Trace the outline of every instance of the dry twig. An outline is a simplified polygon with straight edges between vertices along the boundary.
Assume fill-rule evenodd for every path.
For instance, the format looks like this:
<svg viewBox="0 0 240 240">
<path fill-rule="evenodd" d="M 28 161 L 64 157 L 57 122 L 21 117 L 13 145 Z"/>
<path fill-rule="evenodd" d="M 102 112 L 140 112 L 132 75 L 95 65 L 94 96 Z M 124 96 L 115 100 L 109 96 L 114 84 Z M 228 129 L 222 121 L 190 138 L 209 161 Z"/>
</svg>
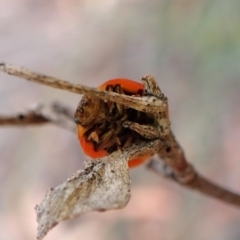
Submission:
<svg viewBox="0 0 240 240">
<path fill-rule="evenodd" d="M 73 120 L 73 111 L 71 110 L 67 107 L 59 103 L 56 103 L 56 102 L 48 106 L 39 104 L 38 104 L 34 106 L 30 109 L 26 111 L 21 113 L 8 115 L 8 116 L 4 115 L 0 115 L 0 126 L 21 126 L 40 125 L 44 124 L 49 123 L 56 125 L 73 132 L 76 132 L 76 128 L 75 124 Z"/>
<path fill-rule="evenodd" d="M 138 97 L 126 96 L 123 98 L 121 94 L 116 93 L 112 92 L 104 91 L 94 88 L 72 83 L 48 76 L 32 72 L 23 68 L 14 66 L 9 64 L 0 63 L 0 71 L 7 73 L 7 74 L 17 76 L 24 79 L 55 88 L 64 90 L 79 94 L 85 94 L 92 95 L 98 97 L 102 99 L 108 100 L 122 104 L 128 106 L 130 106 L 135 109 L 141 111 L 155 112 L 157 111 L 164 110 L 165 107 L 162 101 L 155 102 L 153 97 Z"/>
</svg>

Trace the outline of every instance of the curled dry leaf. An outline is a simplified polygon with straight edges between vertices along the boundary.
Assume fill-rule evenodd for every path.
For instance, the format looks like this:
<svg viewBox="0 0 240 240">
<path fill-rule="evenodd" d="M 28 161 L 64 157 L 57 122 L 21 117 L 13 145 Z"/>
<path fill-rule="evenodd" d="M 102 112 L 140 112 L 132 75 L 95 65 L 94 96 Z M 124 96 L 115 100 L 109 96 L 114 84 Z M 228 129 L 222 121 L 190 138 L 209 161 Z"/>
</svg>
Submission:
<svg viewBox="0 0 240 240">
<path fill-rule="evenodd" d="M 116 158 L 106 161 L 93 161 L 87 162 L 85 169 L 77 172 L 63 183 L 49 190 L 40 204 L 35 207 L 37 215 L 38 229 L 38 239 L 42 239 L 47 233 L 47 232 L 61 221 L 79 216 L 90 211 L 102 211 L 114 209 L 119 209 L 125 207 L 130 198 L 130 179 L 127 160 L 123 155 L 116 159 Z"/>
<path fill-rule="evenodd" d="M 63 183 L 56 187 L 49 190 L 40 204 L 35 207 L 37 215 L 38 229 L 38 239 L 42 239 L 47 233 L 47 232 L 61 221 L 72 218 L 78 217 L 83 214 L 92 211 L 100 211 L 124 208 L 130 199 L 130 178 L 127 160 L 147 154 L 152 155 L 161 148 L 161 144 L 159 140 L 155 140 L 132 145 L 122 150 L 119 150 L 103 158 L 88 162 L 83 170 L 77 172 Z"/>
</svg>

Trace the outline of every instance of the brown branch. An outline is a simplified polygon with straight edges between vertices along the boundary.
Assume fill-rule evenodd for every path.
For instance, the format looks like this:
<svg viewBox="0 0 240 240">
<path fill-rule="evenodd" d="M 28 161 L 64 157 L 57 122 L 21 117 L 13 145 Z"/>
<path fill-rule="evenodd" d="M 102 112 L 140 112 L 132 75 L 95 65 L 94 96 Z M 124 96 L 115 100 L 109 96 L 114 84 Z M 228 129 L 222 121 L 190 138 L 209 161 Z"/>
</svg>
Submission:
<svg viewBox="0 0 240 240">
<path fill-rule="evenodd" d="M 0 62 L 0 71 L 15 76 L 31 81 L 48 86 L 59 89 L 79 94 L 86 94 L 95 96 L 105 100 L 113 101 L 130 107 L 140 111 L 151 112 L 153 113 L 162 109 L 165 109 L 165 101 L 155 101 L 155 97 L 139 97 L 125 96 L 123 99 L 122 95 L 114 92 L 103 91 L 96 88 L 93 88 L 77 84 L 72 83 L 48 76 L 46 75 L 35 73 L 26 69 L 9 64 L 3 63 Z"/>
<path fill-rule="evenodd" d="M 175 180 L 182 185 L 186 186 L 199 191 L 203 193 L 229 203 L 236 205 L 240 208 L 240 195 L 231 192 L 212 183 L 199 175 L 187 161 L 181 147 L 176 140 L 170 128 L 170 122 L 168 116 L 168 107 L 167 98 L 162 93 L 160 89 L 157 85 L 153 76 L 147 76 L 142 79 L 145 89 L 145 95 L 142 97 L 135 97 L 123 95 L 111 92 L 103 91 L 93 88 L 86 87 L 81 85 L 71 83 L 54 78 L 39 74 L 34 73 L 25 69 L 13 66 L 8 64 L 0 63 L 0 70 L 11 75 L 17 76 L 42 84 L 56 88 L 71 91 L 71 92 L 92 95 L 100 98 L 116 102 L 135 109 L 141 111 L 153 114 L 156 121 L 153 136 L 158 136 L 158 140 L 155 140 L 155 143 L 159 144 L 158 153 L 159 157 L 163 160 L 164 164 L 170 168 Z M 140 128 L 133 124 L 129 127 L 128 122 L 125 127 L 128 127 L 134 129 L 145 137 L 147 136 L 151 139 L 151 128 Z M 137 154 L 144 155 L 143 148 Z"/>
<path fill-rule="evenodd" d="M 165 176 L 167 179 L 172 180 L 188 188 L 196 190 L 209 196 L 234 205 L 239 207 L 240 205 L 240 197 L 239 195 L 228 190 L 213 183 L 209 180 L 202 176 L 192 169 L 194 171 L 190 172 L 190 174 L 195 177 L 193 179 L 189 179 L 189 181 L 183 182 L 181 182 L 181 180 L 175 176 L 171 168 L 170 168 L 165 164 L 164 163 L 154 159 L 155 160 L 151 160 L 147 166 L 149 170 L 151 170 L 160 176 Z"/>
<path fill-rule="evenodd" d="M 0 114 L 0 125 L 3 126 L 20 126 L 33 125 L 37 125 L 45 123 L 47 123 L 50 121 L 46 117 L 41 114 L 40 114 L 33 111 L 30 112 L 22 113 L 11 115 L 5 116 L 1 116 Z"/>
<path fill-rule="evenodd" d="M 23 126 L 40 125 L 48 123 L 50 123 L 71 131 L 76 133 L 76 128 L 73 117 L 73 111 L 69 108 L 59 103 L 54 103 L 48 106 L 44 106 L 39 104 L 31 109 L 21 113 L 17 114 L 12 114 L 7 116 L 5 115 L 0 115 L 0 126 Z"/>
<path fill-rule="evenodd" d="M 181 147 L 176 140 L 171 130 L 162 137 L 160 136 L 162 147 L 158 153 L 159 156 L 163 161 L 172 171 L 175 180 L 182 185 L 192 188 L 210 196 L 232 204 L 236 205 L 240 207 L 240 195 L 236 194 L 217 185 L 206 179 L 197 173 L 192 166 L 188 163 L 186 159 L 183 151 Z M 162 97 L 161 91 L 156 85 L 154 80 L 152 76 L 144 77 L 148 83 L 147 85 L 148 91 L 157 97 Z M 160 128 L 162 127 L 163 123 L 167 122 L 168 114 L 165 112 L 158 115 L 156 119 Z"/>
</svg>

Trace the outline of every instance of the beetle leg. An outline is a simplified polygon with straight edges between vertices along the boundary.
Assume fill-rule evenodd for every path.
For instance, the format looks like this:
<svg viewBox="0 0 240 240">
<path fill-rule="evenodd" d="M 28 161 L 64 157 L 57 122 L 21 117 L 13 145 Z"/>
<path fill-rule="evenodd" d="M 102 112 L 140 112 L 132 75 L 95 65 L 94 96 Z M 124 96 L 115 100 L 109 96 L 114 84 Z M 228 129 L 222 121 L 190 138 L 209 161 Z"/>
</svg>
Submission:
<svg viewBox="0 0 240 240">
<path fill-rule="evenodd" d="M 99 142 L 99 137 L 96 131 L 95 131 L 93 132 L 92 132 L 90 136 L 91 136 L 91 140 L 97 143 Z"/>
<path fill-rule="evenodd" d="M 125 114 L 125 110 L 126 108 L 125 106 L 121 104 L 115 103 L 115 106 L 117 110 L 117 115 L 119 116 L 123 116 L 121 115 Z M 120 94 L 124 94 L 124 93 L 120 84 L 116 84 L 114 87 L 113 91 Z"/>
<path fill-rule="evenodd" d="M 107 115 L 111 115 L 113 112 L 114 107 L 114 103 L 111 101 L 107 101 L 105 102 L 106 108 L 108 111 Z M 113 85 L 107 85 L 106 87 L 106 91 L 114 92 L 113 91 Z"/>
<path fill-rule="evenodd" d="M 96 150 L 104 149 L 108 149 L 109 148 L 115 143 L 116 139 L 114 136 L 115 129 L 113 128 L 111 128 L 111 129 L 102 135 L 101 136 L 98 143 L 96 147 L 97 148 Z"/>
</svg>

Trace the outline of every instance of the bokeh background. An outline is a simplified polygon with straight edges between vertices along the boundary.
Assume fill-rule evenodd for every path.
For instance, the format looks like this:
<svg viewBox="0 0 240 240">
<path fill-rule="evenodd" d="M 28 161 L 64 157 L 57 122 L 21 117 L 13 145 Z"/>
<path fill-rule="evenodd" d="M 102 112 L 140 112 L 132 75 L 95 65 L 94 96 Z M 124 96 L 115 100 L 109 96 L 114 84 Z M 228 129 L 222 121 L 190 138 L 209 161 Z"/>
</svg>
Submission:
<svg viewBox="0 0 240 240">
<path fill-rule="evenodd" d="M 189 160 L 200 173 L 218 183 L 240 193 L 240 7 L 240 0 L 159 0 L 97 0 L 0 0 L 0 60 L 77 83 L 96 86 L 111 78 L 122 77 L 138 80 L 145 74 L 154 74 L 163 91 L 169 98 L 172 127 Z M 132 198 L 126 209 L 101 213 L 90 213 L 80 218 L 61 223 L 46 235 L 46 240 L 59 239 L 116 240 L 123 239 L 128 240 L 143 239 L 154 240 L 201 239 L 236 240 L 240 239 L 240 213 L 238 209 L 177 185 L 148 171 L 143 166 L 131 171 L 132 179 Z M 41 201 L 47 189 L 60 183 L 74 172 L 83 167 L 84 156 L 79 146 L 76 135 L 51 125 L 39 127 L 13 128 L 8 127 L 0 128 L 0 239 L 9 240 L 26 240 L 35 239 L 37 227 L 34 206 Z M 0 114 L 8 114 L 24 111 L 34 103 L 49 103 L 55 100 L 61 101 L 75 109 L 81 96 L 42 86 L 0 73 Z"/>
</svg>

